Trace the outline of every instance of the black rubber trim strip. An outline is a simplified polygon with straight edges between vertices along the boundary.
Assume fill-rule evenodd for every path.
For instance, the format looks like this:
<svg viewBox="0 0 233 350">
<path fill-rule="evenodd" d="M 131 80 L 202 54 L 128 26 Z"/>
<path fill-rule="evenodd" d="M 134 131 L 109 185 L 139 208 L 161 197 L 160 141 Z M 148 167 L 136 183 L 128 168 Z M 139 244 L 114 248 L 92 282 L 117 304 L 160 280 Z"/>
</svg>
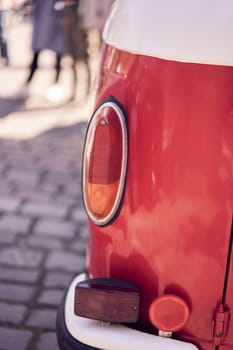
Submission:
<svg viewBox="0 0 233 350">
<path fill-rule="evenodd" d="M 226 304 L 225 303 L 226 296 L 228 283 L 229 275 L 230 264 L 231 262 L 232 253 L 233 235 L 233 221 L 232 219 L 232 224 L 231 229 L 229 243 L 228 254 L 227 258 L 225 274 L 224 283 L 222 298 L 222 305 Z"/>
<path fill-rule="evenodd" d="M 60 350 L 102 350 L 87 345 L 82 343 L 77 340 L 71 335 L 67 329 L 65 322 L 65 304 L 66 294 L 59 307 L 57 315 L 56 324 L 56 334 L 58 343 Z"/>
</svg>

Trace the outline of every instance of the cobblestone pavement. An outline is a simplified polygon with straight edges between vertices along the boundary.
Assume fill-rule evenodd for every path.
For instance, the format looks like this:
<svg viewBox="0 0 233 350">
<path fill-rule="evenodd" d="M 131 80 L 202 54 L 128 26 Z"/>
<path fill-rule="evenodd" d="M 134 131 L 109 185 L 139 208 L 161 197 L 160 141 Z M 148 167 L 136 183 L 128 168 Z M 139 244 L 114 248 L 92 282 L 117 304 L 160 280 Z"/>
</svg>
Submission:
<svg viewBox="0 0 233 350">
<path fill-rule="evenodd" d="M 86 121 L 81 119 L 84 110 L 74 103 L 58 107 L 44 104 L 36 99 L 32 108 L 32 102 L 26 101 L 21 105 L 4 97 L 0 97 L 0 108 L 0 183 L 0 350 L 58 350 L 55 333 L 55 320 L 58 306 L 66 288 L 74 275 L 84 270 L 85 262 L 85 252 L 88 236 L 86 216 L 82 207 L 80 185 L 81 157 L 86 126 Z M 17 70 L 14 66 L 0 71 L 0 82 L 4 77 L 5 90 L 10 91 L 12 79 L 20 81 L 22 74 L 22 69 Z M 3 90 L 2 83 L 0 89 L 0 95 Z M 29 130 L 34 130 L 30 135 Z"/>
<path fill-rule="evenodd" d="M 86 216 L 82 208 L 80 189 L 80 163 L 85 123 L 81 123 L 75 127 L 52 131 L 31 140 L 22 141 L 0 140 L 0 174 L 1 178 L 0 191 L 0 349 L 13 350 L 32 350 L 57 349 L 55 336 L 55 321 L 57 308 L 66 288 L 74 274 L 84 270 L 84 256 L 87 238 Z"/>
</svg>

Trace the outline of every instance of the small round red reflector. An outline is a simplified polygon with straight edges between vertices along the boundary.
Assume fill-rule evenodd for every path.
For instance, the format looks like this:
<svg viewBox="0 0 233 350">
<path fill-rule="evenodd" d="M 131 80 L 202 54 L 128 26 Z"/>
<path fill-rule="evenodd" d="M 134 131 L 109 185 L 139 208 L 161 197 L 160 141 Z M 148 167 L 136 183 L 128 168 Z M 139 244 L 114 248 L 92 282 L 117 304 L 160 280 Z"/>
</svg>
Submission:
<svg viewBox="0 0 233 350">
<path fill-rule="evenodd" d="M 190 315 L 190 311 L 188 306 L 186 302 L 181 298 L 177 296 L 168 294 L 155 299 L 151 304 L 149 310 L 149 317 L 153 325 L 158 329 L 165 332 L 173 332 L 182 329 L 188 320 Z"/>
</svg>

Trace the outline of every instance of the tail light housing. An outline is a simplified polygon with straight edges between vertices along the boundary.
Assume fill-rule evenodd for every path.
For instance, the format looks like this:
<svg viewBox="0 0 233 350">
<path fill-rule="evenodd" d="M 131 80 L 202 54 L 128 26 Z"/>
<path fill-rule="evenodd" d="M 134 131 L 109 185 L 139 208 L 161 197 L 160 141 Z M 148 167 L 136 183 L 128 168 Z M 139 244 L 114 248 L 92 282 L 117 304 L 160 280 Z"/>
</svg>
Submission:
<svg viewBox="0 0 233 350">
<path fill-rule="evenodd" d="M 94 113 L 89 123 L 86 136 L 83 159 L 83 171 L 82 178 L 84 206 L 90 219 L 97 225 L 102 226 L 106 225 L 113 220 L 119 210 L 124 190 L 126 174 L 128 149 L 128 140 L 125 113 L 121 105 L 114 99 L 112 98 L 103 102 Z"/>
</svg>

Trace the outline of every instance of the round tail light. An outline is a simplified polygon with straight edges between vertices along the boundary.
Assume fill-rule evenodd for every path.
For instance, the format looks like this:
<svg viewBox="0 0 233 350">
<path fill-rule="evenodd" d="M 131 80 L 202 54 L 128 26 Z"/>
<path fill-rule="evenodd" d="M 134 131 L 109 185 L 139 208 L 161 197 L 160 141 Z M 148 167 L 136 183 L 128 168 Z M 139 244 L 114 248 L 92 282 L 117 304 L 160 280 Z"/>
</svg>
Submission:
<svg viewBox="0 0 233 350">
<path fill-rule="evenodd" d="M 97 108 L 92 117 L 88 126 L 85 143 L 83 161 L 83 176 L 82 180 L 83 186 L 83 194 L 84 204 L 88 215 L 93 222 L 97 225 L 106 225 L 115 217 L 120 205 L 123 193 L 125 182 L 127 162 L 128 144 L 126 122 L 125 115 L 121 106 L 115 100 L 111 99 L 106 101 Z"/>
<path fill-rule="evenodd" d="M 167 294 L 157 298 L 151 303 L 149 310 L 149 316 L 152 323 L 157 329 L 166 332 L 174 332 L 179 330 L 184 327 L 188 320 L 190 315 L 190 311 L 188 306 L 186 302 L 181 298 L 177 296 L 171 294 Z"/>
</svg>

